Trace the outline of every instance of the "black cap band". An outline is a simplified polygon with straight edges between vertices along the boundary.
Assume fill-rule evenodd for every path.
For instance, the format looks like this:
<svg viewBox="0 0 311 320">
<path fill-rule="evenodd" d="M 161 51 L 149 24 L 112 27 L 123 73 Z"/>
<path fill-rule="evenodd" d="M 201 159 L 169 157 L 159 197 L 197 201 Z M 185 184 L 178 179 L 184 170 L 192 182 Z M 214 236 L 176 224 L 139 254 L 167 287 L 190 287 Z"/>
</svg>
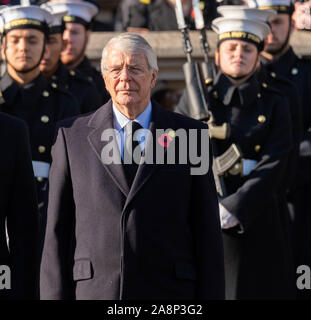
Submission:
<svg viewBox="0 0 311 320">
<path fill-rule="evenodd" d="M 277 13 L 282 14 L 282 13 L 292 15 L 293 11 L 294 13 L 294 7 L 292 3 L 290 6 L 284 5 L 272 5 L 262 6 L 258 6 L 258 9 L 263 10 L 275 10 Z"/>
<path fill-rule="evenodd" d="M 49 28 L 49 34 L 53 34 L 62 33 L 64 32 L 64 28 L 65 28 L 64 24 L 57 26 L 53 26 Z"/>
<path fill-rule="evenodd" d="M 91 27 L 91 23 L 90 23 L 85 20 L 81 18 L 76 16 L 66 15 L 63 18 L 63 22 L 68 23 L 66 22 L 75 23 L 79 23 L 85 26 L 86 29 L 90 29 Z"/>
<path fill-rule="evenodd" d="M 219 34 L 218 39 L 217 48 L 219 48 L 220 43 L 226 40 L 241 40 L 253 44 L 257 47 L 259 51 L 262 51 L 264 46 L 264 42 L 257 36 L 254 34 L 242 31 L 229 31 L 231 32 L 226 32 Z"/>
<path fill-rule="evenodd" d="M 46 35 L 50 34 L 49 33 L 49 29 L 46 23 L 38 20 L 32 19 L 22 18 L 24 19 L 18 19 L 4 24 L 3 31 L 3 36 L 7 34 L 7 32 L 8 32 L 14 29 L 36 29 L 43 32 Z"/>
</svg>

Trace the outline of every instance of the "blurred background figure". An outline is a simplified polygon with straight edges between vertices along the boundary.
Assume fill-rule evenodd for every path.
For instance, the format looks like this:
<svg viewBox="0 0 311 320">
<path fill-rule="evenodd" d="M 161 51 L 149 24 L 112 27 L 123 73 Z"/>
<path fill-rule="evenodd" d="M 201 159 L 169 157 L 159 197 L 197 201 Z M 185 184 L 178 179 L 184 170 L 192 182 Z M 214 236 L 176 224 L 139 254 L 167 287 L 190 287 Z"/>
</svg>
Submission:
<svg viewBox="0 0 311 320">
<path fill-rule="evenodd" d="M 64 5 L 68 13 L 62 18 L 65 25 L 65 29 L 63 34 L 63 38 L 66 44 L 64 49 L 61 54 L 61 61 L 68 69 L 73 70 L 73 69 L 77 70 L 91 81 L 95 83 L 96 87 L 102 98 L 102 104 L 108 101 L 110 97 L 106 90 L 104 82 L 100 73 L 96 68 L 92 66 L 90 60 L 86 57 L 85 53 L 89 39 L 91 34 L 92 20 L 98 12 L 98 7 L 92 3 L 84 1 L 63 1 Z"/>
<path fill-rule="evenodd" d="M 296 1 L 294 5 L 294 12 L 292 16 L 292 20 L 294 21 L 295 28 L 299 30 L 311 30 L 311 10 L 310 12 L 311 6 L 311 1 Z"/>
<path fill-rule="evenodd" d="M 177 30 L 177 23 L 174 6 L 175 6 L 175 0 L 123 0 L 121 3 L 117 12 L 115 26 L 115 31 L 133 31 L 137 32 L 160 31 Z M 216 16 L 216 0 L 205 0 L 200 2 L 200 5 L 204 15 L 207 28 L 210 28 L 211 22 Z M 194 15 L 192 7 L 192 0 L 182 0 L 183 9 L 186 22 L 192 30 L 194 27 Z"/>
<path fill-rule="evenodd" d="M 9 6 L 1 12 L 4 23 L 2 39 L 2 54 L 7 63 L 6 71 L 0 81 L 1 98 L 0 103 L 0 111 L 17 117 L 25 121 L 29 128 L 33 169 L 36 180 L 38 200 L 42 231 L 43 232 L 46 218 L 47 199 L 48 179 L 51 159 L 50 152 L 53 141 L 56 122 L 65 118 L 78 114 L 78 107 L 74 98 L 70 93 L 57 86 L 51 85 L 43 76 L 40 71 L 40 63 L 44 55 L 45 47 L 48 37 L 48 26 L 53 22 L 53 16 L 47 11 L 35 5 L 29 6 Z"/>
<path fill-rule="evenodd" d="M 51 12 L 54 18 L 53 22 L 49 28 L 49 37 L 46 46 L 44 55 L 40 65 L 40 70 L 53 86 L 62 86 L 65 90 L 69 90 L 76 99 L 79 106 L 80 113 L 86 113 L 94 110 L 101 106 L 102 102 L 101 96 L 97 90 L 94 82 L 89 80 L 87 76 L 83 76 L 78 70 L 69 70 L 64 66 L 60 60 L 61 53 L 65 46 L 65 42 L 63 40 L 64 25 L 62 19 L 67 12 L 65 5 L 60 2 L 48 2 L 41 5 L 41 7 Z"/>
<path fill-rule="evenodd" d="M 311 242 L 311 203 L 310 199 L 311 189 L 311 136 L 310 132 L 311 126 L 311 60 L 297 56 L 289 42 L 291 34 L 294 28 L 292 17 L 295 8 L 293 3 L 289 0 L 256 0 L 256 6 L 260 9 L 272 9 L 276 10 L 278 14 L 269 21 L 271 32 L 267 38 L 262 60 L 268 72 L 274 76 L 282 76 L 289 80 L 295 85 L 298 92 L 302 108 L 302 136 L 299 146 L 299 158 L 294 183 L 288 196 L 288 200 L 292 214 L 294 226 L 293 230 L 295 259 L 296 267 L 303 265 L 311 266 L 311 252 L 309 246 Z M 298 290 L 298 298 L 311 298 L 310 290 Z"/>
</svg>

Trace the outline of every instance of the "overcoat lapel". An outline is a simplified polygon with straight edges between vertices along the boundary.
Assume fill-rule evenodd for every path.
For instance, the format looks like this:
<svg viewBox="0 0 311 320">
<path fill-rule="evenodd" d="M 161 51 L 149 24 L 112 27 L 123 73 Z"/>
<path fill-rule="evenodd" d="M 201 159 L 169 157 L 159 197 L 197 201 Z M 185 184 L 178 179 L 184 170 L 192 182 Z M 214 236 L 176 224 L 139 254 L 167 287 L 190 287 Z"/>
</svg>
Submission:
<svg viewBox="0 0 311 320">
<path fill-rule="evenodd" d="M 104 105 L 94 113 L 87 126 L 90 127 L 90 133 L 88 136 L 88 140 L 93 150 L 100 161 L 111 177 L 114 182 L 123 194 L 127 197 L 129 193 L 129 187 L 126 181 L 121 160 L 120 152 L 116 143 L 116 139 L 113 139 L 114 146 L 114 150 L 118 150 L 118 164 L 114 163 L 108 164 L 103 161 L 101 156 L 103 148 L 110 142 L 108 141 L 102 141 L 102 135 L 105 130 L 114 129 L 113 116 L 112 108 L 112 104 L 111 100 L 106 104 Z"/>
</svg>

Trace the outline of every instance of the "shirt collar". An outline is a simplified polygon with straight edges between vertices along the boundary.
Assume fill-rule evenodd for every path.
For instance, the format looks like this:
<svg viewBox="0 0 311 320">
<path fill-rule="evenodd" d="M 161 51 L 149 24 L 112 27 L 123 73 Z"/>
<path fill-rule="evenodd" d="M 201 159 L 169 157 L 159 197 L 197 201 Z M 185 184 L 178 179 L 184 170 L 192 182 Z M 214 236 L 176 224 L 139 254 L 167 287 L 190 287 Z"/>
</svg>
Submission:
<svg viewBox="0 0 311 320">
<path fill-rule="evenodd" d="M 144 129 L 148 129 L 150 124 L 152 112 L 152 105 L 150 101 L 147 107 L 138 117 L 133 120 L 134 121 L 138 122 Z M 119 131 L 123 129 L 130 120 L 117 109 L 114 104 L 112 104 L 114 120 L 115 128 Z"/>
</svg>

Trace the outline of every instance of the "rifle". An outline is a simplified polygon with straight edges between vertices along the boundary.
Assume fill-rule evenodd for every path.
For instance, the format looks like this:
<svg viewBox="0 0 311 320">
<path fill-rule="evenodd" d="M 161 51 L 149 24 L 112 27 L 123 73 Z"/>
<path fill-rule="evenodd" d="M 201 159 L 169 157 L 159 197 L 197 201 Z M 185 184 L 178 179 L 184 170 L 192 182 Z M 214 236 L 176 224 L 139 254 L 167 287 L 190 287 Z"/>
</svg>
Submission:
<svg viewBox="0 0 311 320">
<path fill-rule="evenodd" d="M 187 96 L 188 94 L 189 112 L 189 116 L 197 120 L 208 122 L 210 118 L 210 114 L 208 108 L 208 103 L 207 101 L 208 97 L 206 87 L 203 83 L 202 78 L 203 78 L 199 64 L 195 61 L 193 61 L 191 55 L 192 51 L 192 47 L 188 32 L 188 28 L 185 22 L 182 7 L 181 0 L 175 0 L 175 11 L 177 20 L 178 28 L 182 33 L 184 45 L 184 51 L 187 58 L 187 62 L 183 64 L 183 69 L 185 77 Z M 215 178 L 215 182 L 218 193 L 222 196 L 226 194 L 224 182 L 221 176 L 217 175 L 214 169 L 214 164 L 213 166 L 213 170 Z M 211 146 L 213 147 L 213 152 L 215 152 L 215 146 Z"/>
<path fill-rule="evenodd" d="M 200 30 L 201 34 L 201 45 L 204 55 L 204 61 L 202 70 L 197 62 L 191 59 L 192 47 L 188 32 L 188 27 L 186 26 L 183 14 L 182 5 L 180 0 L 175 0 L 175 11 L 177 19 L 178 29 L 182 32 L 184 45 L 184 50 L 188 61 L 183 65 L 189 106 L 188 111 L 188 115 L 193 118 L 204 122 L 208 124 L 211 138 L 223 139 L 227 139 L 230 135 L 230 126 L 226 123 L 221 126 L 216 126 L 208 107 L 210 105 L 206 84 L 212 84 L 213 80 L 213 68 L 208 56 L 209 45 L 207 41 L 204 20 L 199 4 L 199 0 L 193 0 L 193 6 L 195 14 L 195 18 L 196 28 Z M 237 146 L 233 143 L 225 153 L 217 157 L 217 147 L 213 139 L 211 140 L 214 158 L 213 167 L 213 173 L 217 191 L 220 197 L 225 197 L 227 193 L 223 174 L 229 169 L 240 159 L 241 155 Z"/>
<path fill-rule="evenodd" d="M 201 65 L 203 75 L 205 82 L 206 86 L 212 84 L 214 75 L 214 71 L 213 64 L 210 62 L 208 54 L 209 50 L 209 45 L 207 40 L 205 24 L 204 19 L 201 8 L 200 7 L 200 0 L 192 0 L 192 5 L 194 13 L 196 29 L 200 31 L 200 39 L 202 51 L 203 51 L 204 61 Z"/>
<path fill-rule="evenodd" d="M 207 96 L 206 86 L 202 84 L 202 77 L 201 70 L 197 62 L 192 60 L 191 54 L 192 52 L 192 47 L 188 32 L 188 28 L 185 22 L 182 7 L 181 0 L 175 0 L 175 11 L 177 20 L 178 28 L 181 32 L 183 37 L 184 47 L 184 51 L 187 58 L 187 62 L 183 66 L 184 75 L 185 75 L 186 88 L 189 102 L 189 106 L 188 110 L 189 116 L 197 120 L 209 120 L 209 115 L 208 108 L 205 97 Z"/>
</svg>

